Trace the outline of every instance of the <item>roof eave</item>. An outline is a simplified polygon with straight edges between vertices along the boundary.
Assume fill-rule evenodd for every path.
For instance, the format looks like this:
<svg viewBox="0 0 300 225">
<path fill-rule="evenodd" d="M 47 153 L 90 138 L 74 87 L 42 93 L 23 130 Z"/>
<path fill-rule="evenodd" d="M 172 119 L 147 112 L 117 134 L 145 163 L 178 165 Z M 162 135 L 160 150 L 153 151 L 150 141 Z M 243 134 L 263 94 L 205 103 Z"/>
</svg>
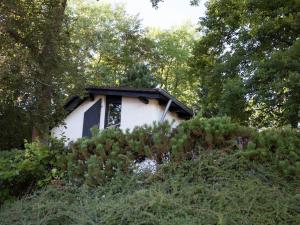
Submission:
<svg viewBox="0 0 300 225">
<path fill-rule="evenodd" d="M 138 97 L 142 97 L 150 99 L 156 99 L 160 101 L 165 103 L 170 100 L 172 101 L 171 109 L 176 109 L 178 116 L 187 119 L 192 118 L 193 114 L 192 110 L 187 107 L 173 96 L 163 89 L 157 88 L 152 89 L 144 88 L 138 88 L 140 89 L 132 88 L 126 88 L 98 87 L 88 87 L 85 89 L 87 95 L 111 95 L 115 96 Z M 87 99 L 87 97 L 81 98 L 78 96 L 74 96 L 68 100 L 64 106 L 65 109 L 70 113 L 78 107 L 81 103 Z"/>
</svg>

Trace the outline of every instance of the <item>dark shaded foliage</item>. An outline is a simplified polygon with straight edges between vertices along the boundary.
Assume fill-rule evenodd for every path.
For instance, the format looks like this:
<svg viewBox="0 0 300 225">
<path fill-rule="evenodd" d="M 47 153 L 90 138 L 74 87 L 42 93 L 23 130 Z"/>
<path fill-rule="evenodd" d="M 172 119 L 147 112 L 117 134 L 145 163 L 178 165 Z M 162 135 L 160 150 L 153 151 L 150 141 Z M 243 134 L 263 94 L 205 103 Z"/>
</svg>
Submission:
<svg viewBox="0 0 300 225">
<path fill-rule="evenodd" d="M 36 189 L 44 186 L 49 183 L 52 179 L 61 177 L 66 169 L 65 159 L 64 158 L 66 154 L 63 143 L 52 139 L 51 143 L 51 147 L 47 147 L 37 142 L 29 143 L 25 143 L 25 150 L 20 150 L 0 151 L 0 205 L 6 200 L 11 200 L 15 198 L 31 192 Z"/>
</svg>

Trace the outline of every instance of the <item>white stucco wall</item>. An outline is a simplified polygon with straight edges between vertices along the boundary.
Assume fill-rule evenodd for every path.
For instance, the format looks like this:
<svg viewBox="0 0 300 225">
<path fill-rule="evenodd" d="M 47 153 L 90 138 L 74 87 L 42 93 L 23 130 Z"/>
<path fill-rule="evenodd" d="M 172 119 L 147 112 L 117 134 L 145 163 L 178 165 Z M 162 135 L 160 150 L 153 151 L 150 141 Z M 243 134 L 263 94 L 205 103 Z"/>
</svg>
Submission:
<svg viewBox="0 0 300 225">
<path fill-rule="evenodd" d="M 123 97 L 122 100 L 121 123 L 121 129 L 132 129 L 136 126 L 140 126 L 146 124 L 151 124 L 155 121 L 160 121 L 161 118 L 165 109 L 166 108 L 160 105 L 159 105 L 158 101 L 153 99 L 149 99 L 149 103 L 147 104 L 146 104 L 142 102 L 137 98 Z M 166 119 L 171 122 L 174 120 L 174 126 L 178 125 L 180 123 L 181 119 L 177 117 L 176 113 L 172 113 L 168 112 L 165 119 Z"/>
<path fill-rule="evenodd" d="M 172 122 L 172 127 L 175 127 L 179 125 L 182 120 L 183 119 L 179 118 L 177 114 L 173 112 L 168 111 L 166 115 L 165 120 L 168 120 L 171 124 Z M 165 107 L 159 106 L 160 111 L 159 114 L 159 120 L 160 120 L 163 113 L 165 109 Z"/>
<path fill-rule="evenodd" d="M 94 98 L 94 101 L 87 100 L 84 102 L 67 116 L 63 121 L 64 125 L 61 125 L 52 129 L 51 132 L 52 135 L 57 138 L 62 138 L 64 135 L 68 140 L 68 142 L 77 140 L 77 139 L 82 137 L 83 123 L 84 116 L 84 112 L 87 110 L 100 99 L 101 99 L 102 103 L 101 105 L 100 122 L 100 129 L 103 129 L 104 127 L 105 104 L 105 97 L 103 96 L 98 96 Z"/>
<path fill-rule="evenodd" d="M 136 126 L 141 126 L 145 124 L 151 124 L 155 121 L 160 121 L 160 120 L 165 109 L 165 107 L 159 105 L 158 101 L 153 99 L 149 99 L 149 103 L 147 104 L 144 103 L 137 98 L 126 97 L 122 97 L 121 119 L 121 123 L 120 128 L 124 130 L 128 129 L 132 130 Z M 105 96 L 97 96 L 93 101 L 87 100 L 84 102 L 66 117 L 64 121 L 65 125 L 53 128 L 51 132 L 54 137 L 60 138 L 64 135 L 70 142 L 82 137 L 82 135 L 84 112 L 90 108 L 93 104 L 101 98 L 102 100 L 101 110 L 100 117 L 100 129 L 104 129 L 105 109 L 106 103 Z M 166 118 L 168 121 L 173 122 L 173 126 L 177 126 L 181 120 L 176 113 L 167 112 Z"/>
</svg>

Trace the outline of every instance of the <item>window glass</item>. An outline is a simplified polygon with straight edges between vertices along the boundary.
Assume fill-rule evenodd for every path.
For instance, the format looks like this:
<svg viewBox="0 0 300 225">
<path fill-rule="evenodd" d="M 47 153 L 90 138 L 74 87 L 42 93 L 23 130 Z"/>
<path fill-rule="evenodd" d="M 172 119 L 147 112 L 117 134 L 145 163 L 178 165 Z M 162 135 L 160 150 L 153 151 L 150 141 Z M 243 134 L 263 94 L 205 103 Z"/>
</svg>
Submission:
<svg viewBox="0 0 300 225">
<path fill-rule="evenodd" d="M 121 97 L 115 96 L 107 96 L 106 111 L 106 120 L 105 127 L 120 127 L 121 119 Z"/>
</svg>

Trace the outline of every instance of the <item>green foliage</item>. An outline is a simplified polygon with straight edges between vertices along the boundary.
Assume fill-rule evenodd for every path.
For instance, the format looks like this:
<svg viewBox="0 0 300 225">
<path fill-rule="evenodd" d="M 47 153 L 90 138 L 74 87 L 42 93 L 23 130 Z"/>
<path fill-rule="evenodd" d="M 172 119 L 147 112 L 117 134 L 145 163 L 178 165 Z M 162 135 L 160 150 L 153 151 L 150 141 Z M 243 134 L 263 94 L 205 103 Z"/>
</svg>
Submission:
<svg viewBox="0 0 300 225">
<path fill-rule="evenodd" d="M 157 160 L 157 162 L 161 163 L 168 153 L 170 141 L 167 137 L 170 135 L 170 126 L 167 122 L 161 125 L 145 126 L 136 128 L 131 132 L 127 131 L 126 134 L 119 129 L 107 129 L 99 132 L 95 132 L 93 137 L 91 139 L 85 138 L 79 140 L 69 147 L 71 151 L 68 156 L 68 170 L 69 178 L 74 182 L 78 184 L 86 183 L 90 186 L 102 185 L 108 181 L 118 173 L 128 174 L 134 169 L 133 161 L 139 162 L 144 160 L 146 157 Z"/>
<path fill-rule="evenodd" d="M 198 107 L 204 116 L 209 117 L 219 115 L 227 115 L 240 122 L 248 123 L 257 127 L 277 127 L 289 124 L 294 127 L 298 126 L 300 113 L 299 94 L 299 85 L 300 79 L 299 72 L 299 12 L 300 6 L 299 1 L 291 0 L 282 1 L 278 0 L 270 2 L 258 0 L 221 0 L 217 1 L 208 1 L 206 15 L 200 19 L 200 29 L 204 36 L 195 44 L 193 56 L 190 61 L 191 71 L 199 77 L 198 100 Z"/>
<path fill-rule="evenodd" d="M 221 115 L 230 116 L 233 121 L 238 122 L 242 124 L 247 124 L 249 118 L 250 112 L 251 111 L 247 109 L 248 106 L 246 98 L 247 90 L 245 86 L 245 85 L 241 79 L 237 77 L 238 78 L 227 79 L 223 86 L 223 90 L 222 95 L 220 98 L 220 102 L 219 103 L 220 109 L 219 114 Z"/>
<path fill-rule="evenodd" d="M 14 148 L 22 148 L 24 145 L 24 139 L 31 140 L 31 125 L 28 120 L 26 112 L 22 106 L 14 105 L 13 101 L 11 100 L 9 95 L 6 95 L 6 98 L 2 97 L 0 99 L 0 127 L 2 128 L 1 132 L 0 145 L 0 150 L 6 150 Z"/>
<path fill-rule="evenodd" d="M 90 3 L 74 0 L 71 1 L 67 12 L 71 19 L 70 25 L 73 29 L 71 33 L 71 40 L 74 44 L 73 48 L 74 56 L 78 61 L 82 68 L 87 68 L 81 73 L 88 84 L 102 86 L 117 86 L 142 87 L 154 87 L 159 86 L 166 89 L 191 105 L 195 101 L 193 91 L 198 81 L 188 73 L 188 68 L 187 63 L 192 51 L 192 47 L 195 39 L 195 29 L 188 24 L 186 25 L 166 30 L 150 29 L 144 29 L 139 18 L 128 14 L 122 4 L 115 7 L 106 3 Z"/>
<path fill-rule="evenodd" d="M 63 143 L 52 139 L 51 147 L 49 148 L 37 142 L 29 143 L 25 143 L 25 150 L 13 150 L 0 152 L 0 205 L 4 201 L 30 192 L 35 188 L 44 186 L 49 183 L 52 178 L 58 178 L 63 176 L 63 171 L 66 170 L 64 154 L 64 148 Z"/>
<path fill-rule="evenodd" d="M 84 79 L 88 84 L 100 86 L 118 86 L 126 77 L 126 72 L 135 65 L 144 63 L 149 52 L 150 43 L 144 35 L 144 31 L 138 18 L 127 13 L 123 5 L 116 5 L 116 8 L 110 4 L 101 2 L 85 2 L 76 0 L 72 0 L 67 9 L 67 13 L 71 19 L 70 26 L 72 27 L 71 38 L 73 55 L 76 59 L 82 69 L 81 79 Z"/>
<path fill-rule="evenodd" d="M 128 146 L 128 150 L 133 152 L 133 159 L 138 161 L 142 161 L 145 157 L 156 160 L 158 163 L 162 163 L 166 159 L 168 158 L 169 150 L 171 142 L 171 125 L 167 121 L 161 124 L 153 123 L 153 125 L 149 126 L 146 125 L 141 127 L 136 127 L 131 133 L 127 132 L 127 136 L 129 139 Z"/>
<path fill-rule="evenodd" d="M 18 0 L 14 1 L 2 1 L 0 5 L 0 13 L 2 18 L 0 35 L 1 41 L 0 46 L 1 50 L 0 57 L 0 102 L 12 102 L 15 107 L 16 115 L 21 108 L 27 115 L 21 119 L 25 121 L 21 123 L 29 124 L 31 128 L 35 127 L 35 137 L 45 140 L 49 130 L 49 126 L 53 126 L 57 121 L 63 117 L 62 106 L 65 94 L 71 86 L 69 84 L 70 79 L 74 74 L 76 66 L 70 53 L 69 43 L 68 26 L 67 19 L 65 15 L 66 4 L 67 0 L 35 0 L 25 1 Z M 19 120 L 7 121 L 5 128 L 9 128 L 11 123 L 18 124 Z M 22 135 L 21 131 L 17 131 L 18 135 Z M 74 79 L 73 83 L 78 79 Z M 23 139 L 28 135 L 24 135 Z"/>
<path fill-rule="evenodd" d="M 131 224 L 135 225 L 146 224 L 180 225 L 178 224 L 229 225 L 252 224 L 261 225 L 270 224 L 297 225 L 299 221 L 299 195 L 297 191 L 300 181 L 289 181 L 281 177 L 271 168 L 262 166 L 257 161 L 252 162 L 241 157 L 237 154 L 224 154 L 224 152 L 211 150 L 203 152 L 195 161 L 183 161 L 180 165 L 164 164 L 154 175 L 128 175 L 118 174 L 111 182 L 96 188 L 65 186 L 61 188 L 55 188 L 51 186 L 13 203 L 4 205 L 0 211 L 0 224 L 45 224 L 49 225 L 60 224 Z"/>
<path fill-rule="evenodd" d="M 238 125 L 226 117 L 220 117 L 205 119 L 198 116 L 181 124 L 174 130 L 168 122 L 147 126 L 137 127 L 130 132 L 117 129 L 107 129 L 100 131 L 94 130 L 93 138 L 83 138 L 72 144 L 69 151 L 65 151 L 63 143 L 53 139 L 49 148 L 36 142 L 26 143 L 24 151 L 19 150 L 5 151 L 1 152 L 0 162 L 1 202 L 14 196 L 20 196 L 37 188 L 46 185 L 53 179 L 59 179 L 65 176 L 73 183 L 79 185 L 85 184 L 91 187 L 103 186 L 112 181 L 119 174 L 125 175 L 132 174 L 136 167 L 135 163 L 139 163 L 147 159 L 155 160 L 159 166 L 170 162 L 175 165 L 180 165 L 187 160 L 195 160 L 205 153 L 215 151 L 230 155 L 236 153 L 247 162 L 253 161 L 270 168 L 280 176 L 292 180 L 300 177 L 300 137 L 298 131 L 288 128 L 266 130 L 258 132 L 252 129 Z"/>
<path fill-rule="evenodd" d="M 154 75 L 152 74 L 151 73 L 150 69 L 145 65 L 141 65 L 143 64 L 139 65 L 135 65 L 130 67 L 127 71 L 125 75 L 125 76 L 121 82 L 121 86 L 137 88 L 154 88 L 158 86 L 158 82 L 155 79 Z"/>
<path fill-rule="evenodd" d="M 246 128 L 239 125 L 235 123 L 232 123 L 230 119 L 225 117 L 219 117 L 208 119 L 197 117 L 197 118 L 183 123 L 176 129 L 175 134 L 172 138 L 172 153 L 176 161 L 184 159 L 192 159 L 199 155 L 200 152 L 215 149 L 222 151 L 230 151 L 234 150 L 238 148 L 243 148 L 243 140 L 248 140 L 253 132 L 250 128 Z"/>
<path fill-rule="evenodd" d="M 118 129 L 108 129 L 96 134 L 90 139 L 84 138 L 78 141 L 71 146 L 71 154 L 69 155 L 68 170 L 69 176 L 73 178 L 77 182 L 81 183 L 84 181 L 91 186 L 99 185 L 105 182 L 113 176 L 117 172 L 120 170 L 126 172 L 129 166 L 129 162 L 127 159 L 127 154 L 130 154 L 130 152 L 126 152 L 125 148 L 123 148 L 125 140 L 124 141 L 125 135 Z"/>
<path fill-rule="evenodd" d="M 282 124 L 291 124 L 291 126 L 296 128 L 300 119 L 300 95 L 298 90 L 300 89 L 300 72 L 299 74 L 300 66 L 300 41 L 299 39 L 294 42 L 292 46 L 285 50 L 276 51 L 268 58 L 261 61 L 261 65 L 253 81 L 253 85 L 255 85 L 257 94 L 254 98 L 254 103 L 264 103 L 260 105 L 262 113 L 266 119 L 259 123 L 263 123 L 266 127 L 272 125 L 272 120 L 275 125 Z M 267 84 L 268 89 L 264 88 Z"/>
<path fill-rule="evenodd" d="M 159 165 L 168 162 L 173 162 L 179 164 L 186 160 L 194 160 L 205 152 L 213 151 L 217 150 L 226 154 L 231 154 L 239 151 L 239 154 L 249 160 L 258 161 L 271 167 L 281 175 L 291 179 L 296 178 L 300 176 L 300 170 L 299 166 L 300 160 L 300 139 L 298 131 L 291 129 L 283 128 L 280 130 L 268 130 L 259 132 L 232 122 L 228 117 L 219 117 L 208 119 L 198 117 L 184 122 L 174 129 L 172 129 L 169 123 L 157 124 L 150 126 L 136 127 L 132 132 L 126 131 L 125 133 L 118 129 L 109 129 L 99 132 L 95 132 L 94 136 L 90 139 L 84 138 L 79 140 L 72 145 L 68 157 L 68 169 L 69 179 L 77 184 L 86 184 L 90 186 L 94 186 L 103 185 L 112 179 L 117 173 L 128 174 L 133 173 L 134 167 L 134 162 L 142 162 L 145 158 L 155 160 Z"/>
<path fill-rule="evenodd" d="M 274 163 L 276 168 L 282 173 L 286 176 L 300 176 L 300 156 L 299 152 L 300 144 L 300 133 L 289 128 L 283 128 L 281 129 L 271 129 L 265 130 L 257 134 L 253 137 L 248 145 L 246 151 L 242 154 L 253 160 L 258 160 L 264 162 L 269 162 Z"/>
<path fill-rule="evenodd" d="M 44 190 L 40 190 L 29 196 L 11 203 L 5 203 L 0 210 L 0 224 L 20 224 L 20 220 L 26 223 L 61 224 L 142 224 L 223 224 L 298 224 L 300 207 L 298 194 L 300 171 L 300 135 L 298 130 L 287 128 L 257 131 L 232 122 L 228 117 L 220 117 L 205 119 L 198 116 L 193 119 L 184 122 L 172 130 L 170 123 L 154 124 L 150 126 L 137 127 L 131 131 L 124 132 L 113 128 L 101 131 L 93 130 L 93 138 L 83 138 L 72 144 L 67 156 L 61 142 L 55 141 L 49 150 L 38 143 L 26 144 L 26 150 L 3 151 L 0 158 L 1 198 L 6 199 L 12 195 L 20 195 L 32 188 L 45 185 L 54 177 L 62 177 L 66 172 L 68 181 L 61 185 L 51 182 L 53 185 Z M 157 160 L 158 168 L 155 173 L 135 173 L 135 162 L 142 162 L 145 158 Z"/>
<path fill-rule="evenodd" d="M 152 2 L 152 7 L 157 8 L 158 8 L 159 3 L 164 1 L 162 0 L 150 0 L 151 4 Z M 198 5 L 200 2 L 200 0 L 190 0 L 190 1 L 187 0 L 187 2 L 190 2 L 191 5 Z"/>
<path fill-rule="evenodd" d="M 197 39 L 195 29 L 192 25 L 187 23 L 178 27 L 163 30 L 151 28 L 146 35 L 150 40 L 152 44 L 151 49 L 151 53 L 147 59 L 149 63 L 152 72 L 156 77 L 159 82 L 161 87 L 167 90 L 178 97 L 182 101 L 191 106 L 196 104 L 195 93 L 194 93 L 197 88 L 198 82 L 197 76 L 189 71 L 188 61 L 191 56 L 194 43 Z"/>
</svg>

